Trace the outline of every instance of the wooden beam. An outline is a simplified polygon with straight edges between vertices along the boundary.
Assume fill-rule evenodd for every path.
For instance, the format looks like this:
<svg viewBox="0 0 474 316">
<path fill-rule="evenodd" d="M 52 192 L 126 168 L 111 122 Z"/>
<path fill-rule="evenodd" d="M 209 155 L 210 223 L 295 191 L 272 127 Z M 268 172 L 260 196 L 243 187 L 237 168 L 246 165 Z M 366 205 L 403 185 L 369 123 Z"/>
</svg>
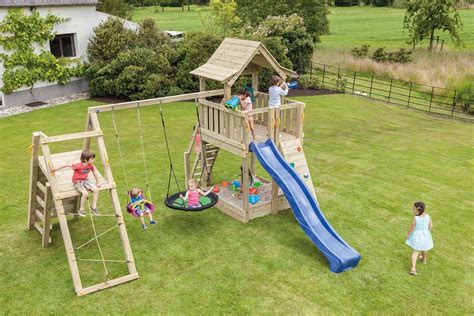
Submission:
<svg viewBox="0 0 474 316">
<path fill-rule="evenodd" d="M 105 289 L 134 280 L 139 279 L 139 277 L 138 273 L 131 273 L 131 274 L 114 279 L 98 284 L 88 287 L 82 289 L 77 292 L 76 292 L 78 296 L 82 296 L 88 294 L 101 290 Z"/>
<path fill-rule="evenodd" d="M 31 151 L 30 174 L 30 182 L 29 203 L 28 210 L 27 229 L 30 230 L 33 228 L 35 221 L 34 212 L 36 208 L 35 206 L 36 200 L 37 191 L 38 173 L 39 169 L 38 162 L 38 157 L 39 145 L 41 134 L 38 132 L 34 132 L 32 138 Z"/>
<path fill-rule="evenodd" d="M 43 247 L 48 247 L 51 241 L 50 234 L 51 225 L 50 222 L 51 214 L 52 196 L 51 187 L 49 182 L 46 183 L 45 202 L 45 206 L 43 214 L 43 227 L 44 235 L 43 233 L 42 243 Z"/>
<path fill-rule="evenodd" d="M 204 77 L 199 77 L 199 82 L 200 92 L 202 92 L 206 91 L 206 81 Z"/>
<path fill-rule="evenodd" d="M 177 102 L 182 101 L 186 101 L 203 98 L 214 96 L 223 95 L 225 90 L 220 89 L 218 90 L 213 90 L 180 95 L 149 99 L 139 101 L 140 103 L 140 107 L 162 104 Z M 134 108 L 137 106 L 137 101 L 131 101 L 122 103 L 98 106 L 88 108 L 88 113 L 98 113 L 110 111 L 115 110 L 121 110 L 125 109 Z"/>
<path fill-rule="evenodd" d="M 98 130 L 94 130 L 94 131 L 81 132 L 77 133 L 67 134 L 49 137 L 43 138 L 42 140 L 42 144 L 47 144 L 72 140 L 88 138 L 93 137 L 101 136 L 103 135 L 102 131 Z"/>
<path fill-rule="evenodd" d="M 224 98 L 225 100 L 229 100 L 231 97 L 231 85 L 230 85 L 226 83 L 224 85 Z"/>
</svg>

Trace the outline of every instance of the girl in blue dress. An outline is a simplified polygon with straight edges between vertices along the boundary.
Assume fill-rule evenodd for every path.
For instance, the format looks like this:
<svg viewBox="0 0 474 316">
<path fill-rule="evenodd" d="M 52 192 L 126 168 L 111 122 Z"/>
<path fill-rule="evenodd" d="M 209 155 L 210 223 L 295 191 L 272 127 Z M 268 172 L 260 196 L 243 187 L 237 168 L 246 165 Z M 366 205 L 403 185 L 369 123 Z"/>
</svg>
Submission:
<svg viewBox="0 0 474 316">
<path fill-rule="evenodd" d="M 433 248 L 433 242 L 431 234 L 431 231 L 433 227 L 432 221 L 429 215 L 425 213 L 425 204 L 422 202 L 415 202 L 413 208 L 413 212 L 415 215 L 411 226 L 407 235 L 406 244 L 413 249 L 413 253 L 411 257 L 412 265 L 410 273 L 413 275 L 417 274 L 416 268 L 416 264 L 418 259 L 419 252 L 421 252 L 420 260 L 426 265 L 427 259 L 427 251 Z"/>
</svg>

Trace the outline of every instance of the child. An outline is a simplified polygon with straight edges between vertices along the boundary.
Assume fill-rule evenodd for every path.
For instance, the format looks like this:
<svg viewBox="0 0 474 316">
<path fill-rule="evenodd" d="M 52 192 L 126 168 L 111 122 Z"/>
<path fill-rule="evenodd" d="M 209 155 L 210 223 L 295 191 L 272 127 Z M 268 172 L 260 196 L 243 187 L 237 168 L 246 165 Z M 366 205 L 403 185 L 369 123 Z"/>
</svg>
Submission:
<svg viewBox="0 0 474 316">
<path fill-rule="evenodd" d="M 251 112 L 253 109 L 253 107 L 250 92 L 245 89 L 239 89 L 236 93 L 240 100 L 242 111 L 247 112 Z M 253 139 L 255 142 L 256 138 L 254 128 L 254 124 L 253 117 L 252 115 L 249 116 L 249 120 L 248 122 L 250 130 L 252 134 Z"/>
<path fill-rule="evenodd" d="M 146 213 L 148 216 L 151 225 L 156 224 L 156 222 L 153 218 L 151 212 L 151 210 L 145 205 L 145 201 L 142 194 L 141 195 L 141 190 L 137 188 L 133 188 L 130 192 L 130 204 L 136 204 L 132 207 L 134 208 L 137 215 L 139 216 L 141 224 L 143 229 L 147 229 L 147 227 L 144 221 L 144 214 Z M 139 202 L 142 201 L 141 203 Z"/>
<path fill-rule="evenodd" d="M 75 189 L 82 194 L 80 202 L 80 207 L 78 213 L 79 216 L 84 217 L 86 216 L 84 211 L 85 203 L 88 197 L 88 193 L 89 191 L 93 192 L 93 200 L 91 210 L 96 216 L 101 215 L 97 209 L 97 204 L 99 192 L 100 185 L 97 171 L 93 164 L 95 160 L 95 153 L 88 150 L 84 150 L 81 154 L 80 158 L 80 162 L 76 163 L 63 165 L 57 168 L 52 168 L 52 172 L 55 172 L 61 169 L 69 167 L 73 169 L 73 173 L 72 180 Z M 92 171 L 97 184 L 95 185 L 88 180 L 89 172 Z"/>
<path fill-rule="evenodd" d="M 416 263 L 418 258 L 418 254 L 421 250 L 420 258 L 425 265 L 427 261 L 427 251 L 433 248 L 433 242 L 432 238 L 431 233 L 433 226 L 430 216 L 428 214 L 424 213 L 425 209 L 425 204 L 422 202 L 415 202 L 413 208 L 413 212 L 415 215 L 411 226 L 407 235 L 406 244 L 413 249 L 413 253 L 411 258 L 412 262 L 412 267 L 410 273 L 413 275 L 417 275 L 416 267 Z"/>
<path fill-rule="evenodd" d="M 273 107 L 280 106 L 281 104 L 281 96 L 286 96 L 288 93 L 289 89 L 287 84 L 282 84 L 282 81 L 280 77 L 276 75 L 275 75 L 270 78 L 269 96 L 269 107 Z"/>
<path fill-rule="evenodd" d="M 213 187 L 210 188 L 207 192 L 203 192 L 199 187 L 198 189 L 198 183 L 195 179 L 190 179 L 188 182 L 188 189 L 185 195 L 180 194 L 180 199 L 181 197 L 184 201 L 188 201 L 188 207 L 194 208 L 196 207 L 200 207 L 201 205 L 199 201 L 201 195 L 206 196 L 212 191 Z"/>
</svg>

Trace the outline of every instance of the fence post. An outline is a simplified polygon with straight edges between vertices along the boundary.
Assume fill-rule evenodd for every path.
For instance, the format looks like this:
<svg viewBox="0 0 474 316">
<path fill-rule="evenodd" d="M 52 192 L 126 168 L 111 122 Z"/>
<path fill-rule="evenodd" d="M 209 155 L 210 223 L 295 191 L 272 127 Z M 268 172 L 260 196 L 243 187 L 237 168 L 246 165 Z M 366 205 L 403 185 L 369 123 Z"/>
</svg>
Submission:
<svg viewBox="0 0 474 316">
<path fill-rule="evenodd" d="M 369 94 L 369 98 L 371 98 L 372 90 L 374 75 L 372 72 L 371 81 Z"/>
<path fill-rule="evenodd" d="M 313 63 L 311 60 L 310 65 L 310 78 L 312 78 Z"/>
<path fill-rule="evenodd" d="M 434 92 L 434 85 L 432 88 L 430 99 L 429 108 L 429 112 L 431 112 L 432 103 Z"/>
<path fill-rule="evenodd" d="M 354 93 L 355 85 L 356 75 L 356 71 L 354 71 L 353 78 L 352 93 L 353 95 Z"/>
<path fill-rule="evenodd" d="M 409 94 L 408 98 L 407 107 L 410 107 L 410 102 L 412 90 L 412 82 L 410 82 L 410 87 Z"/>
<path fill-rule="evenodd" d="M 457 90 L 454 90 L 453 102 L 452 107 L 451 116 L 452 118 L 454 114 L 454 110 L 456 101 Z"/>
<path fill-rule="evenodd" d="M 324 64 L 323 66 L 323 70 L 322 83 L 322 87 L 324 84 L 325 74 L 326 68 L 326 64 Z"/>
<path fill-rule="evenodd" d="M 389 93 L 388 98 L 388 102 L 390 102 L 391 95 L 392 89 L 393 80 L 391 77 L 390 82 Z"/>
</svg>

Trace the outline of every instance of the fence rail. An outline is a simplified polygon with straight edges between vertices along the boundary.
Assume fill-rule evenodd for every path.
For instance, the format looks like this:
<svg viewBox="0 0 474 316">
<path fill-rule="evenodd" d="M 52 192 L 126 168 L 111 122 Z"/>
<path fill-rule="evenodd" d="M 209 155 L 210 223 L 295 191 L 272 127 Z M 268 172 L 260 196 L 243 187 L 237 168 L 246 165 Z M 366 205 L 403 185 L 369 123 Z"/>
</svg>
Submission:
<svg viewBox="0 0 474 316">
<path fill-rule="evenodd" d="M 304 73 L 314 76 L 318 79 L 319 87 L 364 96 L 398 105 L 421 110 L 428 112 L 466 119 L 474 122 L 474 115 L 471 115 L 464 110 L 473 107 L 473 98 L 471 93 L 468 99 L 460 97 L 458 91 L 452 89 L 429 86 L 422 84 L 395 79 L 390 79 L 372 74 L 362 73 L 355 71 L 320 63 L 312 62 L 309 69 L 305 69 Z"/>
</svg>

